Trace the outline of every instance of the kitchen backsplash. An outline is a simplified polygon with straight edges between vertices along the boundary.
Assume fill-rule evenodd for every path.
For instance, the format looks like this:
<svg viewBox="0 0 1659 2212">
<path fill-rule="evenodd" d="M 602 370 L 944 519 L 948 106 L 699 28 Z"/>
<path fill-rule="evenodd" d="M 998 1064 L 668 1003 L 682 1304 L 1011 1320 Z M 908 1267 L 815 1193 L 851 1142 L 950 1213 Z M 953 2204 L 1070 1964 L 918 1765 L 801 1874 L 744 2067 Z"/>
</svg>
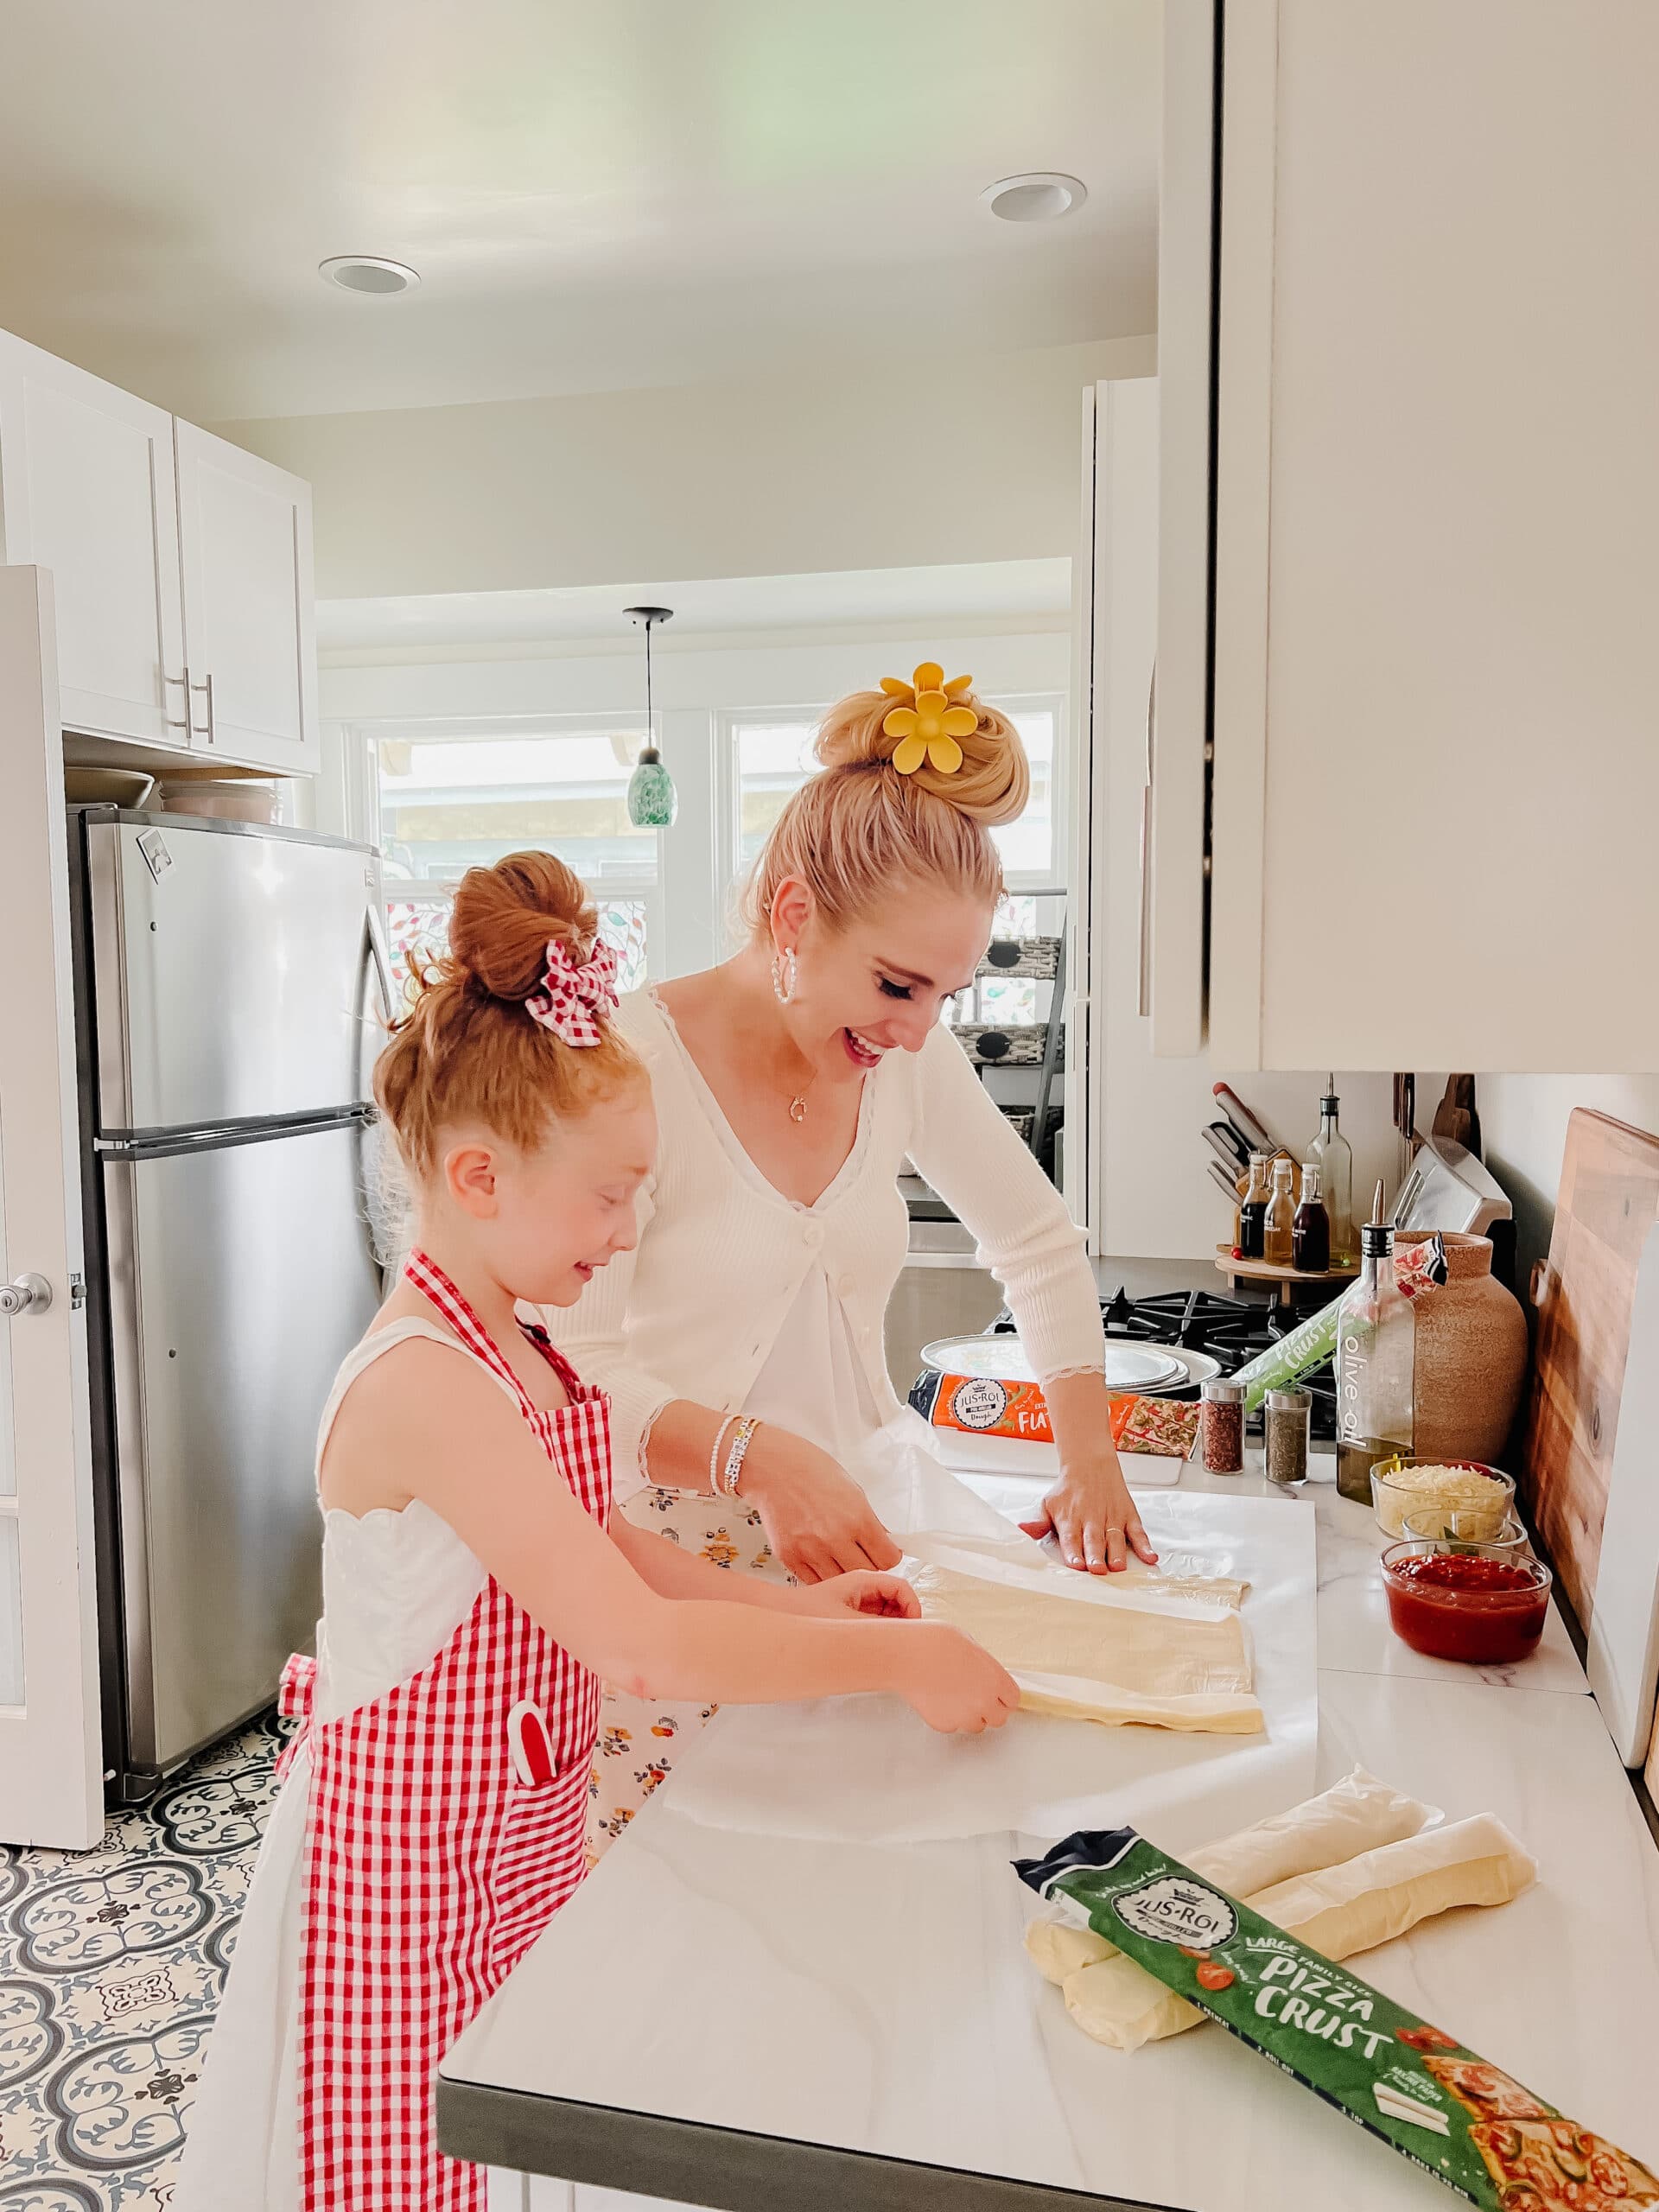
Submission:
<svg viewBox="0 0 1659 2212">
<path fill-rule="evenodd" d="M 1232 1227 L 1226 1200 L 1206 1173 L 1211 1153 L 1199 1133 L 1222 1109 L 1211 1093 L 1214 1082 L 1225 1079 L 1277 1140 L 1300 1156 L 1317 1128 L 1326 1071 L 1224 1076 L 1202 1056 L 1188 1060 L 1155 1060 L 1125 1052 L 1115 1071 L 1109 1039 L 1104 1084 L 1103 1249 L 1118 1255 L 1209 1260 Z M 1398 1179 L 1398 1147 L 1392 1122 L 1392 1075 L 1337 1072 L 1342 1129 L 1355 1150 L 1355 1206 L 1366 1205 L 1379 1176 L 1391 1196 Z M 1445 1073 L 1417 1073 L 1417 1126 L 1427 1131 L 1446 1085 Z"/>
<path fill-rule="evenodd" d="M 1485 1074 L 1477 1079 L 1477 1093 L 1487 1163 L 1510 1197 L 1516 1216 L 1517 1282 L 1526 1284 L 1534 1261 L 1548 1253 L 1569 1116 L 1575 1108 L 1590 1108 L 1648 1132 L 1659 1132 L 1659 1076 L 1588 1077 Z"/>
</svg>

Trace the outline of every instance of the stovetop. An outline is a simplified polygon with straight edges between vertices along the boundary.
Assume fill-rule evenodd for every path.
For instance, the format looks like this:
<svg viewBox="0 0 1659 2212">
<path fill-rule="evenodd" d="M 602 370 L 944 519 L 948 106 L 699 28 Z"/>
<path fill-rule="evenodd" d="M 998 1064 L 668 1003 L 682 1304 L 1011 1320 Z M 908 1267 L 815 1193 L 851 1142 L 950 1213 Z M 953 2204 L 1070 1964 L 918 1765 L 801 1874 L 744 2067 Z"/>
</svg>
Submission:
<svg viewBox="0 0 1659 2212">
<path fill-rule="evenodd" d="M 1209 1354 L 1228 1375 L 1274 1344 L 1306 1316 L 1292 1309 L 1233 1299 L 1206 1291 L 1178 1291 L 1131 1300 L 1122 1287 L 1111 1297 L 1100 1300 L 1103 1319 L 1108 1338 L 1177 1346 Z M 1330 1360 L 1299 1380 L 1312 1395 L 1312 1432 L 1315 1438 L 1332 1441 L 1336 1434 L 1335 1384 Z M 1005 1311 L 992 1325 L 992 1332 L 1014 1328 L 1013 1317 Z M 1198 1396 L 1195 1385 L 1164 1395 L 1191 1401 Z M 1252 1427 L 1260 1427 L 1260 1413 L 1252 1418 Z"/>
</svg>

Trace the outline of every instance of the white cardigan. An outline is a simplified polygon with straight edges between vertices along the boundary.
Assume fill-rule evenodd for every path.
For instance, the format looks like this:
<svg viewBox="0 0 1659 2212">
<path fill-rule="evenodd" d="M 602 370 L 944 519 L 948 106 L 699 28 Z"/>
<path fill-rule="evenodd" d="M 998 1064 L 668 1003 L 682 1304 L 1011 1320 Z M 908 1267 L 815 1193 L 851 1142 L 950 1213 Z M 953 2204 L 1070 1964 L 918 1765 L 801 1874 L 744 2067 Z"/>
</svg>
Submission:
<svg viewBox="0 0 1659 2212">
<path fill-rule="evenodd" d="M 877 1406 L 899 1410 L 885 1365 L 885 1308 L 907 1253 L 909 1220 L 896 1180 L 906 1157 L 975 1236 L 980 1261 L 998 1276 L 1040 1380 L 1103 1369 L 1104 1342 L 1098 1300 L 1080 1235 L 1057 1192 L 980 1082 L 948 1028 L 934 1028 L 919 1053 L 893 1050 L 869 1077 L 860 1172 L 837 1179 L 817 1205 L 807 1209 L 739 1173 L 663 1014 L 644 990 L 624 997 L 616 1020 L 649 1068 L 660 1137 L 655 1172 L 640 1193 L 637 1249 L 613 1259 L 573 1307 L 542 1309 L 548 1332 L 584 1378 L 611 1392 L 614 1473 L 619 1497 L 639 1487 L 644 1442 L 658 1412 L 678 1398 L 724 1412 L 741 1410 L 810 1270 L 821 1257 Z"/>
</svg>

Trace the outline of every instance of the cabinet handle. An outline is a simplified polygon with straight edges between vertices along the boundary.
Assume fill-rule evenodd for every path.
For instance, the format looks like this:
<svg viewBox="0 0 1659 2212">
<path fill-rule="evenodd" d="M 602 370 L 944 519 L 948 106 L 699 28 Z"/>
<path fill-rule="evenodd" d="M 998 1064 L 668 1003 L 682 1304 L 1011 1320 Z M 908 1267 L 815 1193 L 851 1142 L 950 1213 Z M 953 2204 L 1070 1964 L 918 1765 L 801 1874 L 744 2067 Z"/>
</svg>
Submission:
<svg viewBox="0 0 1659 2212">
<path fill-rule="evenodd" d="M 188 691 L 205 693 L 207 713 L 207 741 L 210 746 L 216 744 L 216 734 L 213 677 L 210 671 L 203 683 L 188 682 Z"/>
<path fill-rule="evenodd" d="M 181 674 L 175 676 L 162 671 L 163 686 L 177 686 L 184 690 L 187 713 L 183 718 L 166 716 L 165 727 L 181 728 L 188 731 L 190 728 L 188 693 L 191 685 L 188 666 Z"/>
<path fill-rule="evenodd" d="M 1138 1013 L 1143 1018 L 1151 1014 L 1151 852 L 1154 772 L 1155 661 L 1149 680 L 1147 716 L 1147 767 L 1141 812 L 1140 853 L 1140 902 L 1138 949 Z"/>
</svg>

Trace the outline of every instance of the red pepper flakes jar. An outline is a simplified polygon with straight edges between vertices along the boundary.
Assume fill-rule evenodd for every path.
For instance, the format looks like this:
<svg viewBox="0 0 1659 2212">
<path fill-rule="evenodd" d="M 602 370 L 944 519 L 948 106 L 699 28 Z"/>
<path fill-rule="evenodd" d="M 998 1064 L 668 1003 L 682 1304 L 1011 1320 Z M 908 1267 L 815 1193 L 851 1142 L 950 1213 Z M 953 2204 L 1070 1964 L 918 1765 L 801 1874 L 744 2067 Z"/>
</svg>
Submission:
<svg viewBox="0 0 1659 2212">
<path fill-rule="evenodd" d="M 1237 1474 L 1243 1471 L 1243 1452 L 1245 1385 L 1230 1378 L 1215 1377 L 1202 1385 L 1200 1419 L 1200 1448 L 1203 1465 L 1207 1472 L 1224 1475 Z"/>
</svg>

